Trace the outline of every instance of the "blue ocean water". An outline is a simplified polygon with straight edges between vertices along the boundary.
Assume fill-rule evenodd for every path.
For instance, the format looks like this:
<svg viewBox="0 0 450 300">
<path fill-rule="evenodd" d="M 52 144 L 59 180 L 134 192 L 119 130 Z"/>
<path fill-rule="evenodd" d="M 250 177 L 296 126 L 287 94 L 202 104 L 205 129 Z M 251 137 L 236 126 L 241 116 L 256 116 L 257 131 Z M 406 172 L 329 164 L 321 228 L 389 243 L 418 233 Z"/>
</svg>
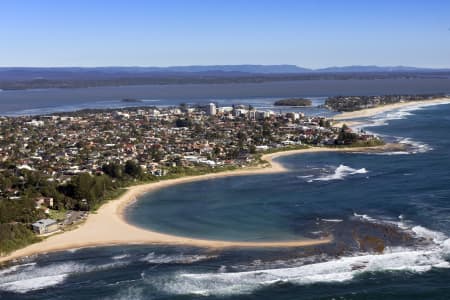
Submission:
<svg viewBox="0 0 450 300">
<path fill-rule="evenodd" d="M 366 120 L 372 124 L 364 129 L 394 140 L 414 145 L 409 151 L 378 154 L 360 153 L 315 153 L 284 157 L 279 161 L 291 170 L 283 174 L 232 177 L 184 184 L 161 190 L 146 195 L 127 210 L 127 218 L 136 225 L 158 231 L 195 237 L 234 240 L 286 240 L 302 237 L 314 237 L 321 223 L 337 224 L 355 218 L 370 222 L 392 223 L 429 243 L 388 247 L 382 255 L 360 251 L 339 255 L 323 254 L 315 248 L 257 249 L 238 249 L 216 250 L 187 247 L 157 246 L 122 246 L 72 250 L 29 258 L 0 270 L 0 299 L 450 299 L 450 293 L 450 143 L 450 105 L 439 105 L 391 112 Z M 345 234 L 352 235 L 351 229 Z"/>
</svg>

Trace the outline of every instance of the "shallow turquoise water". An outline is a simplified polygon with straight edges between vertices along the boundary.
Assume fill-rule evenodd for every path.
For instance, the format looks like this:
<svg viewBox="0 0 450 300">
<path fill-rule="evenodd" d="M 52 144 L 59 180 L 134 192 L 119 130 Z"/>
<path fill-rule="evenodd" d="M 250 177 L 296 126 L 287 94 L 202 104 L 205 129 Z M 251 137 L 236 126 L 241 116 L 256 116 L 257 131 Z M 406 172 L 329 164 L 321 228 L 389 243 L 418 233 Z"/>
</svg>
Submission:
<svg viewBox="0 0 450 300">
<path fill-rule="evenodd" d="M 366 214 L 375 218 L 395 220 L 401 215 L 408 220 L 450 234 L 449 204 L 450 190 L 450 141 L 448 137 L 450 126 L 448 115 L 449 109 L 447 105 L 421 110 L 409 119 L 393 121 L 393 125 L 370 129 L 398 139 L 403 136 L 409 137 L 416 146 L 411 150 L 418 153 L 404 154 L 389 153 L 385 155 L 345 153 L 313 153 L 284 157 L 278 160 L 290 169 L 290 173 L 232 177 L 181 184 L 147 194 L 127 210 L 127 217 L 133 224 L 163 232 L 200 238 L 219 238 L 227 240 L 287 240 L 307 235 L 311 229 L 310 223 L 317 219 L 340 219 L 359 214 Z M 434 122 L 439 122 L 439 128 L 432 126 Z"/>
<path fill-rule="evenodd" d="M 292 170 L 284 174 L 235 177 L 185 184 L 149 194 L 128 210 L 128 218 L 135 224 L 160 231 L 197 237 L 248 240 L 281 240 L 314 235 L 319 220 L 337 221 L 358 218 L 372 222 L 390 222 L 406 228 L 418 236 L 430 241 L 429 245 L 393 247 L 381 255 L 366 253 L 347 253 L 343 256 L 319 255 L 320 251 L 310 248 L 278 249 L 242 249 L 214 250 L 185 247 L 141 246 L 108 247 L 61 252 L 27 259 L 0 270 L 0 299 L 450 299 L 450 293 L 450 159 L 450 105 L 440 105 L 409 112 L 402 111 L 375 118 L 376 123 L 388 122 L 389 126 L 368 127 L 367 129 L 385 135 L 390 139 L 415 143 L 412 153 L 367 154 L 323 153 L 309 154 L 286 157 L 279 161 Z"/>
</svg>

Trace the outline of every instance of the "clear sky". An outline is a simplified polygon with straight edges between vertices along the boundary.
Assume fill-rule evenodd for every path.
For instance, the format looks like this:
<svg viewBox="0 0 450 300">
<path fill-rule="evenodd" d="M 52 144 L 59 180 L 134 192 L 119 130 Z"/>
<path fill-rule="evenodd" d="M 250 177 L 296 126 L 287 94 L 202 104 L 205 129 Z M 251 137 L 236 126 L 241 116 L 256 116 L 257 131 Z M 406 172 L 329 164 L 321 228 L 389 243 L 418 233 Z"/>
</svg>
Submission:
<svg viewBox="0 0 450 300">
<path fill-rule="evenodd" d="M 292 64 L 313 68 L 348 65 L 402 65 L 426 67 L 450 67 L 450 1 L 446 0 L 308 0 L 141 0 L 0 0 L 0 66 L 157 66 L 231 64 Z"/>
</svg>

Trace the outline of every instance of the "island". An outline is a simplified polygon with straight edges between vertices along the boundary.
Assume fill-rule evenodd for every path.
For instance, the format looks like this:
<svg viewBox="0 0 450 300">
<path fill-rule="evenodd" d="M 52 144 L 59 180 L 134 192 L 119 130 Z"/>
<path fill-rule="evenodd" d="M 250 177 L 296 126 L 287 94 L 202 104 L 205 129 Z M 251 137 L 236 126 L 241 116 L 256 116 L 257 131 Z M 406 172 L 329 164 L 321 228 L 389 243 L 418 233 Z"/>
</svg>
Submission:
<svg viewBox="0 0 450 300">
<path fill-rule="evenodd" d="M 137 103 L 142 102 L 142 100 L 133 98 L 125 98 L 121 100 L 122 102 L 131 103 Z"/>
<path fill-rule="evenodd" d="M 303 107 L 310 106 L 312 105 L 312 101 L 310 99 L 300 98 L 287 98 L 289 99 L 285 99 L 277 100 L 278 101 L 274 102 L 274 106 L 298 106 Z"/>
</svg>

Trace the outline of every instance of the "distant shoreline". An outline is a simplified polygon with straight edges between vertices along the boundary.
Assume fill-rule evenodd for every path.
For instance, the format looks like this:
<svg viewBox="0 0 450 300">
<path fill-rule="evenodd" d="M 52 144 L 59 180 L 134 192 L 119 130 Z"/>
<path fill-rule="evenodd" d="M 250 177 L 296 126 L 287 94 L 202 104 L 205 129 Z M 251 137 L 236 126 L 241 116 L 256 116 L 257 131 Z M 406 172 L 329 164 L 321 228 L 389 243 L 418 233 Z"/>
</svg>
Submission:
<svg viewBox="0 0 450 300">
<path fill-rule="evenodd" d="M 224 84 L 217 85 L 211 84 L 145 85 L 131 86 L 111 86 L 71 89 L 45 89 L 37 91 L 4 91 L 0 93 L 0 116 L 20 116 L 37 115 L 75 111 L 87 108 L 92 109 L 105 108 L 104 103 L 110 108 L 117 108 L 131 105 L 119 101 L 124 98 L 149 99 L 159 100 L 158 102 L 145 104 L 158 106 L 177 105 L 183 102 L 205 103 L 214 100 L 224 100 L 223 105 L 236 104 L 242 104 L 241 101 L 254 100 L 263 100 L 265 106 L 277 99 L 295 97 L 323 98 L 337 95 L 336 91 L 344 95 L 424 94 L 437 92 L 450 93 L 449 79 L 393 79 L 365 80 L 361 79 L 335 80 L 322 80 L 285 81 L 254 83 Z"/>
<path fill-rule="evenodd" d="M 383 105 L 376 107 L 359 110 L 358 111 L 346 112 L 341 113 L 333 117 L 334 120 L 339 120 L 339 121 L 370 117 L 386 112 L 398 109 L 424 105 L 435 105 L 446 104 L 450 103 L 450 97 L 446 98 L 442 98 L 431 100 L 412 101 Z"/>
<path fill-rule="evenodd" d="M 262 174 L 275 174 L 289 171 L 273 159 L 290 155 L 306 153 L 333 152 L 346 152 L 361 151 L 377 149 L 381 151 L 387 151 L 389 146 L 374 147 L 320 148 L 318 147 L 280 152 L 263 155 L 262 159 L 268 162 L 269 166 L 253 167 L 231 171 L 172 179 L 129 187 L 123 195 L 102 205 L 96 213 L 90 214 L 87 220 L 76 229 L 51 236 L 44 240 L 15 251 L 8 255 L 0 257 L 0 264 L 9 261 L 33 255 L 79 248 L 102 246 L 122 245 L 141 244 L 188 245 L 209 248 L 226 248 L 235 247 L 239 248 L 252 247 L 295 247 L 310 246 L 329 243 L 333 240 L 332 236 L 320 239 L 303 239 L 287 241 L 276 241 L 258 242 L 236 241 L 213 240 L 192 238 L 162 233 L 138 227 L 130 224 L 125 218 L 124 213 L 126 208 L 144 194 L 159 189 L 174 185 L 198 181 L 235 176 L 242 176 Z"/>
</svg>

